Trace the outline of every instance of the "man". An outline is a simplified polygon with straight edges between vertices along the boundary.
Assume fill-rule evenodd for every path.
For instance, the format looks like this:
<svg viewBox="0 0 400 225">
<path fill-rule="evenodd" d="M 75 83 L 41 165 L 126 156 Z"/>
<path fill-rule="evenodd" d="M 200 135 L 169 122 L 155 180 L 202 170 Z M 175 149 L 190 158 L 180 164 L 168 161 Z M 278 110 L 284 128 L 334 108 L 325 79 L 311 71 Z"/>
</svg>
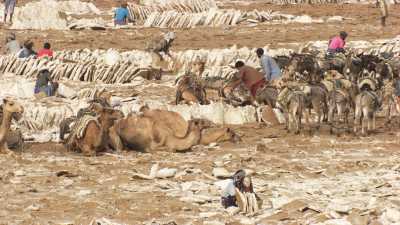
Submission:
<svg viewBox="0 0 400 225">
<path fill-rule="evenodd" d="M 5 5 L 4 16 L 4 23 L 6 23 L 7 15 L 8 13 L 10 16 L 10 21 L 9 19 L 10 24 L 12 24 L 12 20 L 14 11 L 14 9 L 16 5 L 17 0 L 4 0 Z"/>
<path fill-rule="evenodd" d="M 150 51 L 156 54 L 162 62 L 164 60 L 161 55 L 160 53 L 163 53 L 167 55 L 172 58 L 171 54 L 170 54 L 169 50 L 172 44 L 176 37 L 175 33 L 173 32 L 168 32 L 161 37 L 163 38 L 157 38 L 153 39 L 150 43 L 148 43 L 146 50 Z"/>
<path fill-rule="evenodd" d="M 58 84 L 57 82 L 53 82 L 50 76 L 50 71 L 46 68 L 42 68 L 39 72 L 38 76 L 36 81 L 34 93 L 37 94 L 41 93 L 42 92 L 47 96 L 54 96 L 56 91 L 58 88 Z"/>
<path fill-rule="evenodd" d="M 16 55 L 20 52 L 21 48 L 21 47 L 19 43 L 16 39 L 16 37 L 15 33 L 11 33 L 6 36 L 5 54 L 11 54 Z"/>
<path fill-rule="evenodd" d="M 23 48 L 19 53 L 18 57 L 21 58 L 27 58 L 31 56 L 35 56 L 37 55 L 35 51 L 33 49 L 34 44 L 33 43 L 31 40 L 26 40 L 24 43 Z"/>
<path fill-rule="evenodd" d="M 384 27 L 386 26 L 386 18 L 389 16 L 388 7 L 386 0 L 377 0 L 376 5 L 380 8 L 381 18 L 381 26 Z"/>
<path fill-rule="evenodd" d="M 281 74 L 280 68 L 279 67 L 276 62 L 273 58 L 266 54 L 264 54 L 264 50 L 262 48 L 258 48 L 256 51 L 256 53 L 259 59 L 260 59 L 260 63 L 264 73 L 264 76 L 267 82 L 272 83 L 273 80 L 276 80 L 280 78 Z"/>
<path fill-rule="evenodd" d="M 262 73 L 258 71 L 254 68 L 249 66 L 247 66 L 241 61 L 237 61 L 235 65 L 235 68 L 239 70 L 238 73 L 238 80 L 232 84 L 231 89 L 232 90 L 241 83 L 243 83 L 250 92 L 253 99 L 254 100 L 257 94 L 257 91 L 263 87 L 265 83 L 265 79 Z"/>
<path fill-rule="evenodd" d="M 347 34 L 345 31 L 341 31 L 339 35 L 335 37 L 330 40 L 328 50 L 328 54 L 343 53 L 345 52 L 344 48 L 345 44 L 345 41 L 348 35 Z"/>
<path fill-rule="evenodd" d="M 117 25 L 127 25 L 129 17 L 129 12 L 127 8 L 127 3 L 122 3 L 120 7 L 119 7 L 115 10 L 114 19 L 114 24 Z"/>
<path fill-rule="evenodd" d="M 44 46 L 43 49 L 39 50 L 37 57 L 38 55 L 38 58 L 45 57 L 52 57 L 53 55 L 53 50 L 52 52 L 50 43 L 46 42 L 45 44 L 44 42 Z"/>
</svg>

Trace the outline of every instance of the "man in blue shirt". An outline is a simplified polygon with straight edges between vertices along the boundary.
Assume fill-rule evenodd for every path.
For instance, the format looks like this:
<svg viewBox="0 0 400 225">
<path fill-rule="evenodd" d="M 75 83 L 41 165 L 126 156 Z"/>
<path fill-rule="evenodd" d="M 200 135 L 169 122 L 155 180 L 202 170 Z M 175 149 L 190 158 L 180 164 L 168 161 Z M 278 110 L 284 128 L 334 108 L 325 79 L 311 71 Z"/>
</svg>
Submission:
<svg viewBox="0 0 400 225">
<path fill-rule="evenodd" d="M 114 19 L 114 24 L 117 25 L 126 25 L 128 22 L 129 16 L 129 12 L 127 8 L 127 3 L 122 3 L 120 7 L 119 7 L 115 10 Z"/>
<path fill-rule="evenodd" d="M 267 81 L 267 82 L 271 83 L 274 80 L 276 80 L 280 78 L 281 74 L 280 68 L 279 67 L 274 59 L 270 56 L 266 54 L 264 54 L 264 50 L 261 48 L 259 48 L 255 51 L 259 59 L 260 57 L 260 63 L 263 70 L 264 76 Z"/>
</svg>

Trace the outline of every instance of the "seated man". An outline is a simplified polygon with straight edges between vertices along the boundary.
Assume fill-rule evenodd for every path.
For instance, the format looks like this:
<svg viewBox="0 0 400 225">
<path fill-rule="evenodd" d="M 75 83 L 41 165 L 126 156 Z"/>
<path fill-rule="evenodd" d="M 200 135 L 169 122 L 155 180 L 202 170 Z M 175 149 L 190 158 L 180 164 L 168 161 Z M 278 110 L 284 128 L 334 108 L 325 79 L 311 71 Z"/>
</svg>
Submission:
<svg viewBox="0 0 400 225">
<path fill-rule="evenodd" d="M 54 96 L 56 91 L 58 88 L 58 84 L 57 82 L 53 82 L 50 76 L 50 71 L 46 68 L 44 68 L 40 70 L 36 81 L 34 93 L 37 94 L 42 92 L 47 96 Z"/>
<path fill-rule="evenodd" d="M 238 80 L 232 84 L 231 89 L 232 90 L 240 84 L 243 83 L 250 92 L 254 102 L 257 92 L 257 91 L 261 89 L 265 84 L 265 79 L 263 74 L 255 69 L 255 68 L 248 66 L 245 65 L 243 61 L 239 61 L 235 63 L 235 68 L 239 70 L 238 76 Z"/>
<path fill-rule="evenodd" d="M 328 50 L 328 54 L 343 53 L 345 52 L 344 47 L 346 43 L 345 41 L 347 37 L 348 36 L 346 32 L 342 31 L 341 31 L 339 35 L 331 39 L 329 43 Z"/>
<path fill-rule="evenodd" d="M 39 51 L 37 56 L 39 57 L 37 58 L 46 57 L 52 57 L 53 55 L 53 50 L 52 52 L 50 43 L 46 42 L 45 44 L 44 42 L 44 48 Z"/>
<path fill-rule="evenodd" d="M 18 57 L 21 58 L 27 58 L 31 56 L 35 56 L 37 55 L 35 51 L 33 49 L 34 44 L 33 43 L 31 40 L 26 40 L 24 43 L 22 50 L 20 51 Z"/>
<path fill-rule="evenodd" d="M 241 211 L 242 212 L 251 215 L 253 215 L 258 212 L 261 208 L 262 204 L 262 200 L 255 194 L 252 182 L 250 176 L 248 176 L 244 170 L 238 170 L 233 176 L 229 183 L 227 185 L 222 191 L 221 203 L 224 208 L 234 207 L 238 207 L 231 214 L 235 214 Z"/>
<path fill-rule="evenodd" d="M 120 7 L 119 7 L 115 10 L 114 19 L 114 24 L 117 25 L 127 25 L 129 17 L 129 12 L 127 8 L 127 3 L 122 3 Z"/>
<path fill-rule="evenodd" d="M 274 83 L 273 82 L 281 77 L 281 72 L 279 67 L 274 59 L 270 56 L 264 53 L 264 50 L 261 48 L 259 48 L 255 51 L 259 59 L 260 57 L 260 63 L 263 70 L 266 81 L 270 83 Z"/>
</svg>

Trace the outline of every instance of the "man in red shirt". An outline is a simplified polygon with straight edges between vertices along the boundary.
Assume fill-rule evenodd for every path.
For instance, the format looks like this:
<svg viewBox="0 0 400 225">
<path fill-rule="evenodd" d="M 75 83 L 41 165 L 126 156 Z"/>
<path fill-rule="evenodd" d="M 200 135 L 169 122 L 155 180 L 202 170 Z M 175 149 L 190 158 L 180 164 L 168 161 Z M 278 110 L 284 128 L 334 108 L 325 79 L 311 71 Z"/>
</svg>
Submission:
<svg viewBox="0 0 400 225">
<path fill-rule="evenodd" d="M 232 90 L 233 89 L 241 83 L 243 83 L 247 88 L 250 92 L 253 98 L 253 101 L 256 96 L 257 92 L 257 90 L 262 88 L 265 85 L 266 81 L 263 74 L 255 69 L 255 68 L 248 66 L 247 66 L 241 61 L 237 61 L 234 68 L 238 69 L 238 77 L 236 78 L 239 78 L 236 82 L 232 84 L 231 89 Z"/>
<path fill-rule="evenodd" d="M 53 50 L 52 52 L 50 43 L 46 42 L 45 44 L 44 42 L 44 48 L 39 51 L 37 55 L 38 58 L 45 57 L 52 57 L 53 55 Z"/>
</svg>

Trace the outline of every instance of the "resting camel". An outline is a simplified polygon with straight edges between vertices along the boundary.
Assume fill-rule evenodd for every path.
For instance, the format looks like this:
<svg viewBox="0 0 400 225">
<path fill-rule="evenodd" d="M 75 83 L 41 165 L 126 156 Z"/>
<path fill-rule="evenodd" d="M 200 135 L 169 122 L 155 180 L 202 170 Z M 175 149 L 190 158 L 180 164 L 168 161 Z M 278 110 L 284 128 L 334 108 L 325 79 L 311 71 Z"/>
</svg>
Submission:
<svg viewBox="0 0 400 225">
<path fill-rule="evenodd" d="M 202 84 L 202 83 L 198 77 L 197 78 L 195 74 L 189 73 L 181 77 L 177 84 L 176 96 L 176 100 L 175 103 L 178 104 L 181 102 L 188 103 L 195 103 L 206 104 L 208 103 L 205 89 Z"/>
<path fill-rule="evenodd" d="M 9 150 L 7 142 L 7 137 L 9 133 L 12 119 L 13 118 L 13 114 L 22 114 L 24 110 L 22 106 L 18 103 L 11 99 L 7 98 L 6 97 L 3 101 L 3 115 L 2 122 L 0 126 L 0 152 L 6 153 L 8 154 L 13 153 Z"/>
<path fill-rule="evenodd" d="M 78 119 L 73 126 L 71 134 L 68 137 L 66 141 L 66 147 L 71 150 L 81 151 L 84 155 L 89 156 L 95 155 L 98 152 L 107 148 L 109 144 L 109 128 L 113 125 L 114 121 L 122 118 L 123 116 L 120 111 L 109 108 L 104 107 L 98 103 L 94 103 L 88 108 L 97 114 L 97 118 L 91 115 L 85 115 Z"/>
<path fill-rule="evenodd" d="M 192 146 L 200 144 L 209 144 L 214 142 L 231 141 L 236 141 L 240 140 L 236 134 L 229 128 L 209 128 L 214 125 L 210 121 L 198 119 L 191 120 L 187 122 L 176 112 L 164 110 L 151 110 L 147 107 L 142 107 L 140 115 L 131 114 L 127 118 L 117 121 L 110 130 L 110 135 L 113 146 L 118 152 L 126 146 L 133 149 L 143 151 L 148 151 L 164 149 L 171 151 L 189 150 Z"/>
<path fill-rule="evenodd" d="M 197 121 L 190 121 L 186 134 L 182 137 L 178 137 L 166 124 L 158 121 L 150 117 L 147 117 L 143 115 L 136 115 L 132 114 L 127 117 L 116 122 L 110 131 L 110 135 L 113 146 L 117 151 L 121 151 L 124 146 L 124 144 L 137 150 L 150 152 L 154 150 L 162 149 L 166 149 L 170 151 L 177 151 L 190 149 L 190 148 L 198 143 L 200 139 L 201 129 Z"/>
</svg>

